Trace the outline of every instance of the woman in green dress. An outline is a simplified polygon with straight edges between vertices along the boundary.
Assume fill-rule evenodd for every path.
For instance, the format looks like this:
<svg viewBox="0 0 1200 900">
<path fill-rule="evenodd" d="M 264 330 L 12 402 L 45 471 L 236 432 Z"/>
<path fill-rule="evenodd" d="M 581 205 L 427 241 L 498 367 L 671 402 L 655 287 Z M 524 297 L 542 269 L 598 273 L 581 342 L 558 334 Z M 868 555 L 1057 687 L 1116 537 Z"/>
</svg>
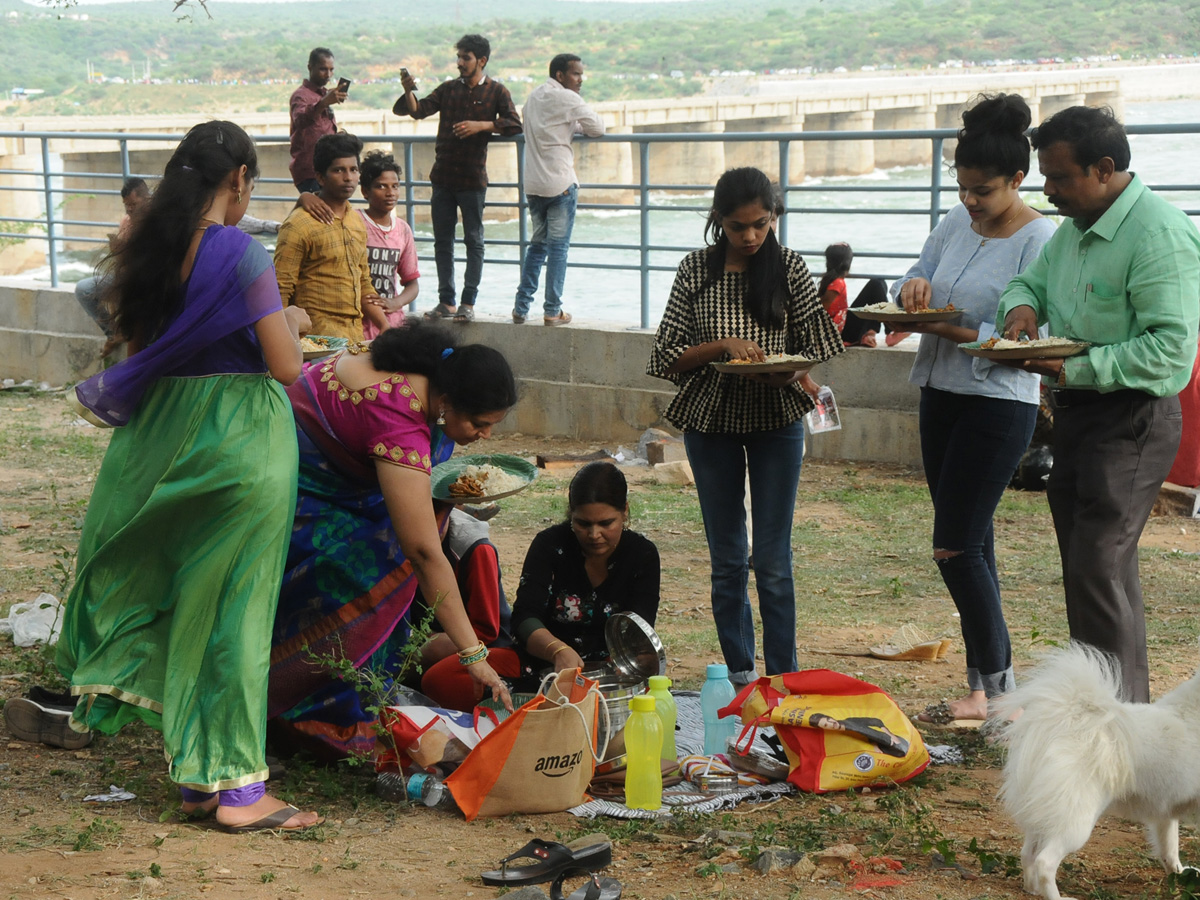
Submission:
<svg viewBox="0 0 1200 900">
<path fill-rule="evenodd" d="M 309 326 L 306 314 L 295 308 L 283 310 L 269 254 L 235 227 L 245 211 L 258 171 L 254 142 L 233 122 L 209 122 L 193 127 L 176 150 L 151 201 L 112 260 L 114 325 L 130 341 L 128 359 L 79 385 L 71 398 L 78 412 L 96 425 L 116 426 L 89 505 L 79 546 L 76 583 L 68 600 L 56 662 L 79 700 L 71 719 L 71 728 L 112 733 L 138 718 L 161 730 L 171 779 L 183 789 L 183 813 L 199 817 L 215 810 L 217 822 L 230 831 L 309 828 L 323 820 L 266 794 L 265 732 L 267 675 L 271 632 L 295 501 L 297 449 L 291 410 L 281 385 L 295 381 L 303 363 L 298 334 Z"/>
</svg>

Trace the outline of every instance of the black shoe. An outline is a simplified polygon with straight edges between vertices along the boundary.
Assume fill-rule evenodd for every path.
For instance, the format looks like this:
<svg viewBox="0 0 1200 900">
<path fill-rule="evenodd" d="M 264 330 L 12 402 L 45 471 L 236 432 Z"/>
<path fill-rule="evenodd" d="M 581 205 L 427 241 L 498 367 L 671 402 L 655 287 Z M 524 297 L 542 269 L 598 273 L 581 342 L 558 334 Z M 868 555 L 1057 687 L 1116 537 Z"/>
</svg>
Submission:
<svg viewBox="0 0 1200 900">
<path fill-rule="evenodd" d="M 75 732 L 70 725 L 71 713 L 43 706 L 30 699 L 20 698 L 7 701 L 4 707 L 4 717 L 10 733 L 18 739 L 31 742 L 37 742 L 73 750 L 87 746 L 92 740 L 92 732 Z"/>
<path fill-rule="evenodd" d="M 77 704 L 77 698 L 68 692 L 61 692 L 51 691 L 40 686 L 34 686 L 26 693 L 26 698 L 45 708 L 64 711 L 69 714 L 73 712 Z"/>
</svg>

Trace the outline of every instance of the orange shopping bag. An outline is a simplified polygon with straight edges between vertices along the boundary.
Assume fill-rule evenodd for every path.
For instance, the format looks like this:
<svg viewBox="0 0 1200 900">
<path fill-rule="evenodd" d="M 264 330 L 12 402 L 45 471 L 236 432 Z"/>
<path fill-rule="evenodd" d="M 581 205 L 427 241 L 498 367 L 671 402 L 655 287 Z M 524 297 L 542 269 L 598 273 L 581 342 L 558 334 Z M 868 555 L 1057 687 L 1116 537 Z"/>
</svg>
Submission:
<svg viewBox="0 0 1200 900">
<path fill-rule="evenodd" d="M 596 682 L 581 675 L 578 668 L 547 676 L 540 693 L 503 721 L 468 754 L 464 762 L 444 781 L 468 821 L 478 816 L 500 816 L 512 813 L 560 812 L 590 799 L 585 793 L 599 758 L 596 741 L 601 696 Z"/>
</svg>

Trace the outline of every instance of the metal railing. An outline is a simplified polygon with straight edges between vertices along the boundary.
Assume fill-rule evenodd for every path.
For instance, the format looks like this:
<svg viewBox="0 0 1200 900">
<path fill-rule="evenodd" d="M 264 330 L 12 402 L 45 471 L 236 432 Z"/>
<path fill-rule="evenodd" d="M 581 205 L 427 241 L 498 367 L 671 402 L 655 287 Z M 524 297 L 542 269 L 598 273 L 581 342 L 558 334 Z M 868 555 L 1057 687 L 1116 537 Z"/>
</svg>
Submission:
<svg viewBox="0 0 1200 900">
<path fill-rule="evenodd" d="M 627 191 L 636 196 L 633 203 L 579 203 L 579 210 L 624 210 L 638 213 L 637 243 L 571 243 L 574 248 L 637 254 L 638 263 L 571 261 L 571 267 L 631 271 L 640 273 L 640 328 L 650 328 L 650 273 L 675 271 L 675 266 L 653 263 L 652 253 L 686 253 L 695 247 L 651 243 L 650 221 L 655 212 L 706 211 L 708 206 L 656 203 L 656 194 L 701 195 L 711 191 L 711 184 L 656 183 L 649 180 L 651 145 L 673 143 L 768 143 L 777 146 L 779 181 L 787 209 L 779 224 L 779 241 L 788 246 L 789 214 L 839 214 L 926 217 L 931 231 L 947 209 L 944 195 L 958 188 L 943 183 L 943 142 L 955 138 L 956 129 L 920 129 L 916 130 L 737 133 L 612 134 L 583 140 L 600 143 L 630 144 L 638 162 L 639 179 L 632 183 L 581 183 L 580 190 Z M 93 195 L 119 195 L 121 181 L 136 174 L 152 183 L 161 173 L 139 173 L 131 170 L 129 143 L 177 144 L 181 135 L 93 132 L 0 131 L 0 138 L 40 142 L 41 170 L 0 168 L 0 192 L 35 192 L 41 194 L 45 212 L 39 217 L 0 216 L 0 221 L 44 230 L 42 234 L 8 228 L 0 233 L 0 239 L 46 241 L 51 285 L 58 286 L 60 242 L 104 244 L 108 240 L 67 229 L 113 229 L 116 223 L 60 218 L 56 198 L 80 192 L 63 186 L 63 179 L 74 177 L 114 181 L 115 188 L 88 190 Z M 928 185 L 891 185 L 793 184 L 788 180 L 793 143 L 897 140 L 930 141 L 932 161 Z M 120 165 L 110 172 L 53 170 L 51 146 L 57 140 L 113 142 Z M 430 182 L 412 179 L 415 145 L 435 143 L 435 135 L 383 135 L 358 135 L 367 144 L 399 145 L 403 161 L 404 212 L 409 226 L 415 226 L 415 210 L 430 203 L 415 196 L 416 189 L 430 187 Z M 905 194 L 925 197 L 921 206 L 894 208 L 850 208 L 796 204 L 798 199 L 815 190 L 825 194 Z M 517 240 L 489 240 L 489 245 L 518 247 L 517 259 L 488 259 L 492 263 L 520 265 L 529 242 L 525 195 L 517 189 L 517 202 L 489 198 L 488 206 L 515 208 L 519 224 Z M 1200 134 L 1200 123 L 1127 125 L 1129 135 Z M 491 182 L 491 188 L 518 189 L 524 174 L 524 138 L 493 138 L 494 142 L 517 143 L 518 182 Z M 856 258 L 915 259 L 916 253 L 856 249 Z M 1152 190 L 1200 193 L 1200 184 L 1150 184 Z M 288 143 L 287 135 L 255 135 L 257 144 Z M 294 203 L 295 195 L 257 195 L 259 201 Z M 902 272 L 856 273 L 856 277 L 897 278 Z M 797 248 L 804 256 L 820 258 L 824 247 Z M 291 185 L 286 178 L 261 178 L 259 184 Z M 26 186 L 10 183 L 20 177 L 40 183 Z M 1040 185 L 1025 184 L 1021 191 L 1040 193 Z M 1185 208 L 1187 215 L 1200 217 L 1200 209 Z M 417 235 L 418 243 L 430 244 L 433 239 Z"/>
</svg>

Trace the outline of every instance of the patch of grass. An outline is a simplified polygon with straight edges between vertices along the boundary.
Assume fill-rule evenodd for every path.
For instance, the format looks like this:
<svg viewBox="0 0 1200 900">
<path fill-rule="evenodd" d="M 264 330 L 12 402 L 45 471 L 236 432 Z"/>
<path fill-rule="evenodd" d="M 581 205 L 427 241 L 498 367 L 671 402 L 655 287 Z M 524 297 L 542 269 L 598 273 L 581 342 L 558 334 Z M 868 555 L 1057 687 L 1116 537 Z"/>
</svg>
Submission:
<svg viewBox="0 0 1200 900">
<path fill-rule="evenodd" d="M 114 819 L 100 818 L 95 818 L 80 832 L 76 836 L 72 848 L 75 852 L 98 851 L 117 844 L 124 829 L 122 825 Z"/>
</svg>

